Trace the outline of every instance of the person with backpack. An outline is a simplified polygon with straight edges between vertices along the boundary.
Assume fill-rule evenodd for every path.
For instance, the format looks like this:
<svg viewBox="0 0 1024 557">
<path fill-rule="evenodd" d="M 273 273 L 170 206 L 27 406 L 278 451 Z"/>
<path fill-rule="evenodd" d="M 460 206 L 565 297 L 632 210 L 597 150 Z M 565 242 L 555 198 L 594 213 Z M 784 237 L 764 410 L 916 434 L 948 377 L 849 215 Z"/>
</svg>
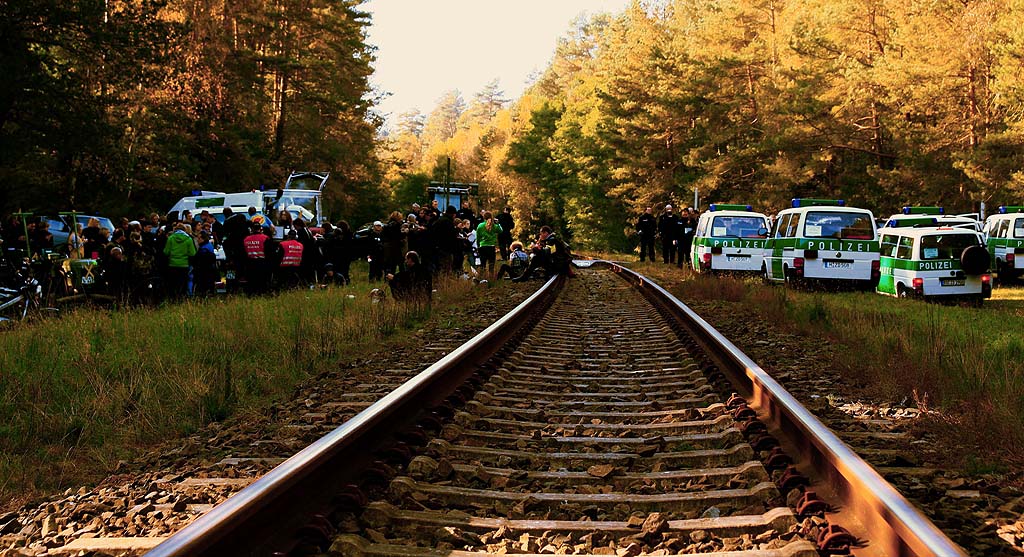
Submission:
<svg viewBox="0 0 1024 557">
<path fill-rule="evenodd" d="M 523 274 L 529 264 L 529 255 L 525 251 L 522 242 L 514 241 L 510 247 L 511 252 L 508 257 L 508 263 L 503 263 L 500 267 L 496 276 L 496 281 L 506 276 L 511 279 L 515 279 Z"/>
</svg>

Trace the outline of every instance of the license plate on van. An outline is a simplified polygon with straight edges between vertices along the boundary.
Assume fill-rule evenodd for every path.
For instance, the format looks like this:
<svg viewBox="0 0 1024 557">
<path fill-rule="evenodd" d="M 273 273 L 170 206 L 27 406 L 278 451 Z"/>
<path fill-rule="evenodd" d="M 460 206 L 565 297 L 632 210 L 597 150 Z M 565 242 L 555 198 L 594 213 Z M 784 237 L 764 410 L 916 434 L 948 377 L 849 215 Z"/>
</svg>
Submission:
<svg viewBox="0 0 1024 557">
<path fill-rule="evenodd" d="M 750 255 L 727 255 L 727 262 L 745 262 L 749 261 Z"/>
<path fill-rule="evenodd" d="M 853 265 L 853 262 L 843 261 L 823 260 L 823 267 L 827 269 L 852 269 Z"/>
<path fill-rule="evenodd" d="M 965 279 L 949 278 L 940 278 L 940 285 L 946 287 L 960 287 L 965 286 L 966 282 Z"/>
</svg>

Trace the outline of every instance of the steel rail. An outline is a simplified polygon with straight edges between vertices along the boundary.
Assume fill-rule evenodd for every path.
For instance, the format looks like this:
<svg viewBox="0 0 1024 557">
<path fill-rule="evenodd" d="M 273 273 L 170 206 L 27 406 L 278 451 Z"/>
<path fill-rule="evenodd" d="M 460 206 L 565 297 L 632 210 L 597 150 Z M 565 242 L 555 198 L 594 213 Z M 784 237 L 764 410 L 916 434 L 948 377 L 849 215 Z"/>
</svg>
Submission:
<svg viewBox="0 0 1024 557">
<path fill-rule="evenodd" d="M 540 289 L 510 312 L 470 340 L 331 432 L 287 460 L 249 486 L 228 499 L 148 552 L 149 557 L 186 557 L 237 555 L 269 555 L 282 549 L 280 535 L 288 536 L 309 524 L 317 514 L 329 512 L 332 500 L 372 459 L 373 450 L 384 445 L 397 432 L 413 424 L 418 414 L 440 403 L 457 389 L 483 363 L 502 348 L 549 306 L 564 283 L 564 277 L 556 276 L 547 281 Z"/>
<path fill-rule="evenodd" d="M 747 399 L 748 404 L 795 447 L 840 499 L 843 512 L 850 512 L 870 536 L 871 547 L 882 555 L 897 557 L 966 557 L 965 551 L 953 542 L 862 459 L 755 362 L 692 310 L 666 290 L 641 274 L 613 262 L 595 260 L 594 264 L 606 265 L 637 287 L 653 302 L 665 309 L 683 325 L 721 370 Z"/>
</svg>

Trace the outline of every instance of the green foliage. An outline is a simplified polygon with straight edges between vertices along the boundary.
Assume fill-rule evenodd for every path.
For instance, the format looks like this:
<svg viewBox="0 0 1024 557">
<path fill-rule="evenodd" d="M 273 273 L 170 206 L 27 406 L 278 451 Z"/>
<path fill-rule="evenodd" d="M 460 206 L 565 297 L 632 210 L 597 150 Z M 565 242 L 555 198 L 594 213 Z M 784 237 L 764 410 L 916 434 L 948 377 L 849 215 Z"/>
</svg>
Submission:
<svg viewBox="0 0 1024 557">
<path fill-rule="evenodd" d="M 461 122 L 466 133 L 449 135 L 442 152 L 460 161 L 461 180 L 482 180 L 482 191 L 496 191 L 534 225 L 543 221 L 564 228 L 582 246 L 594 249 L 629 248 L 623 230 L 646 206 L 670 202 L 687 205 L 695 186 L 705 201 L 744 202 L 773 213 L 795 196 L 840 197 L 885 215 L 906 204 L 941 204 L 958 213 L 1015 200 L 1024 193 L 1022 165 L 1024 88 L 1019 78 L 1024 49 L 1024 0 L 982 0 L 975 2 L 867 0 L 793 0 L 781 3 L 752 0 L 637 2 L 618 15 L 602 14 L 576 21 L 558 44 L 552 61 L 528 92 L 513 105 L 487 114 L 472 106 Z"/>
<path fill-rule="evenodd" d="M 430 176 L 420 173 L 408 173 L 395 180 L 391 184 L 391 195 L 389 206 L 401 208 L 408 208 L 414 203 L 422 203 L 426 196 L 427 188 L 431 180 Z"/>
<path fill-rule="evenodd" d="M 9 194 L 0 200 L 0 214 L 18 209 L 49 212 L 74 208 L 117 216 L 151 210 L 162 211 L 195 188 L 240 192 L 262 184 L 279 185 L 290 170 L 328 170 L 333 174 L 325 205 L 342 213 L 358 207 L 370 186 L 377 191 L 379 169 L 372 151 L 379 120 L 369 112 L 373 100 L 368 83 L 374 53 L 364 42 L 368 16 L 358 9 L 359 1 L 250 2 L 237 4 L 197 0 L 54 2 L 50 0 L 26 0 L 7 4 L 0 26 L 1 67 L 6 77 L 0 87 L 0 174 Z"/>
</svg>

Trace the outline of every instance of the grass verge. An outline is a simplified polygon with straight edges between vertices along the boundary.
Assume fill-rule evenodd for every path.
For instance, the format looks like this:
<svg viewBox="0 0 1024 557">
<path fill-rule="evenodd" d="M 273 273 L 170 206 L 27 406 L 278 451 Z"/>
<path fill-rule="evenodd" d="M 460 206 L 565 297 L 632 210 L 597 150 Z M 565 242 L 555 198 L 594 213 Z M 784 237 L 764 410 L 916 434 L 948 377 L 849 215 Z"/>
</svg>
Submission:
<svg viewBox="0 0 1024 557">
<path fill-rule="evenodd" d="M 98 471 L 113 469 L 119 459 L 127 458 L 141 446 L 186 435 L 205 425 L 238 412 L 251 411 L 290 393 L 296 384 L 376 346 L 382 339 L 420 324 L 430 316 L 429 306 L 393 302 L 372 304 L 365 281 L 352 286 L 312 291 L 289 291 L 273 297 L 247 298 L 239 296 L 171 305 L 157 309 L 118 310 L 82 309 L 58 319 L 19 327 L 0 334 L 0 502 L 77 485 Z M 473 282 L 447 279 L 436 283 L 435 306 L 462 302 L 472 296 Z"/>
<path fill-rule="evenodd" d="M 991 458 L 1011 458 L 1020 466 L 1024 461 L 1019 448 L 1024 442 L 1024 332 L 1024 290 L 1017 288 L 996 289 L 993 300 L 979 309 L 908 300 L 898 300 L 873 293 L 793 291 L 779 286 L 763 286 L 758 279 L 698 275 L 662 265 L 635 265 L 685 300 L 704 300 L 733 304 L 777 327 L 801 335 L 808 342 L 837 344 L 835 365 L 849 381 L 870 394 L 891 400 L 914 399 L 920 407 L 942 410 L 944 435 L 969 434 L 968 439 Z M 972 468 L 963 453 L 961 466 Z"/>
</svg>

